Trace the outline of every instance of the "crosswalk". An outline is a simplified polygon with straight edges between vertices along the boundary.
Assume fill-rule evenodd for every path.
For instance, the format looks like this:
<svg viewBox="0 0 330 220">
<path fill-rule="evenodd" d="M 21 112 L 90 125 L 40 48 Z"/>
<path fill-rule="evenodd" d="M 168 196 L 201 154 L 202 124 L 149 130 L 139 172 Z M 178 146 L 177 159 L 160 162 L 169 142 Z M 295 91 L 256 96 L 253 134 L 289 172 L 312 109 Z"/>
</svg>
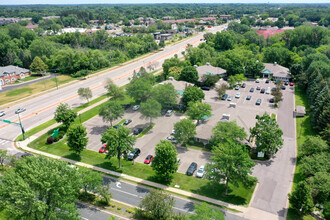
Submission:
<svg viewBox="0 0 330 220">
<path fill-rule="evenodd" d="M 8 140 L 6 140 L 0 139 L 0 145 L 4 145 L 10 141 Z"/>
</svg>

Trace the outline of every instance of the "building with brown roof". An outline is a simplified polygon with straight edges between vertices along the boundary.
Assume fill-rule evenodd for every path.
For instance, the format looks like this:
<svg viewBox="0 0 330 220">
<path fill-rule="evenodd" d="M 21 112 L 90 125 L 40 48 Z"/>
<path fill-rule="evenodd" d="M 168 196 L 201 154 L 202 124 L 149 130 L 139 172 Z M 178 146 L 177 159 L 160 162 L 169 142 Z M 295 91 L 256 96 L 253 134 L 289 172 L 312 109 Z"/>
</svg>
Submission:
<svg viewBox="0 0 330 220">
<path fill-rule="evenodd" d="M 197 71 L 198 71 L 199 80 L 200 82 L 203 76 L 204 75 L 212 75 L 225 76 L 227 71 L 219 67 L 213 67 L 210 63 L 206 63 L 206 65 L 200 66 L 195 66 Z"/>
<path fill-rule="evenodd" d="M 264 63 L 265 67 L 261 72 L 262 77 L 266 78 L 270 78 L 274 77 L 275 80 L 288 81 L 290 80 L 291 76 L 289 69 L 280 65 L 275 62 L 273 63 Z"/>
</svg>

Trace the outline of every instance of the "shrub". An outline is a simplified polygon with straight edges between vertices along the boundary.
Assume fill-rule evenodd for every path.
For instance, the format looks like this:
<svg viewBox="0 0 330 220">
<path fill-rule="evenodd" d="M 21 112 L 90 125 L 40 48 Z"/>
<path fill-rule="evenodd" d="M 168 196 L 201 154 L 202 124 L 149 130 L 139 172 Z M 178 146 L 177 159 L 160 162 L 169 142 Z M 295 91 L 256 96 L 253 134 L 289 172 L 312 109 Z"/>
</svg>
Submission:
<svg viewBox="0 0 330 220">
<path fill-rule="evenodd" d="M 52 144 L 54 142 L 54 138 L 50 136 L 47 138 L 47 144 Z"/>
<path fill-rule="evenodd" d="M 77 72 L 73 74 L 72 73 L 72 77 L 76 78 L 81 77 L 87 76 L 89 74 L 89 70 L 81 70 Z"/>
<path fill-rule="evenodd" d="M 120 210 L 123 208 L 120 206 L 118 206 L 117 209 Z"/>
</svg>

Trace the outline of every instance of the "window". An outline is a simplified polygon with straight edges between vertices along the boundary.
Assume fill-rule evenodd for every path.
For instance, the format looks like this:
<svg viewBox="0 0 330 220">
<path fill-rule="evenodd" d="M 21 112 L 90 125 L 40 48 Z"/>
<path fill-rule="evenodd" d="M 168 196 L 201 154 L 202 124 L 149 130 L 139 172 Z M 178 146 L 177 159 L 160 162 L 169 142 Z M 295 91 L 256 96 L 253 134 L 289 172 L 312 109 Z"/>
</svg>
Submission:
<svg viewBox="0 0 330 220">
<path fill-rule="evenodd" d="M 9 75 L 6 73 L 3 74 L 5 78 L 6 77 Z"/>
<path fill-rule="evenodd" d="M 1 78 L 0 81 L 0 86 L 4 85 L 4 82 Z"/>
<path fill-rule="evenodd" d="M 15 81 L 17 79 L 15 78 L 11 78 L 11 81 Z"/>
<path fill-rule="evenodd" d="M 23 79 L 24 77 L 25 79 L 25 77 L 24 73 L 21 73 L 20 77 Z"/>
<path fill-rule="evenodd" d="M 8 79 L 6 79 L 6 83 L 10 83 L 10 80 Z"/>
<path fill-rule="evenodd" d="M 10 76 L 13 76 L 14 74 L 14 72 L 10 73 Z"/>
</svg>

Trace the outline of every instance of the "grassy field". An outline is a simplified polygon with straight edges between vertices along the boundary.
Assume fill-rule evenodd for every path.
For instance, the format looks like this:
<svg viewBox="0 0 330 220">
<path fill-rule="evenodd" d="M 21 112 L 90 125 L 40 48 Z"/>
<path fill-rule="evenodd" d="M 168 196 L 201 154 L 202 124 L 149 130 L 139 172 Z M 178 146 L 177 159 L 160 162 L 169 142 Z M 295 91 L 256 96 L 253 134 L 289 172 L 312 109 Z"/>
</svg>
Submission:
<svg viewBox="0 0 330 220">
<path fill-rule="evenodd" d="M 84 150 L 81 154 L 80 157 L 74 153 L 70 151 L 66 144 L 66 138 L 60 141 L 51 145 L 46 145 L 46 138 L 53 131 L 51 130 L 29 144 L 29 147 L 52 154 L 100 167 L 106 169 L 148 180 L 160 183 L 163 183 L 156 175 L 149 165 L 137 163 L 133 165 L 131 161 L 122 160 L 122 168 L 118 169 L 118 161 L 116 158 L 106 159 L 104 154 L 88 150 Z M 230 184 L 229 195 L 224 195 L 224 185 L 215 183 L 205 179 L 198 179 L 194 177 L 190 177 L 180 173 L 175 173 L 172 181 L 168 186 L 180 185 L 180 189 L 217 199 L 237 205 L 248 205 L 254 190 L 254 187 L 248 188 L 244 188 L 241 183 L 238 188 Z"/>
<path fill-rule="evenodd" d="M 56 82 L 54 78 L 53 79 L 49 79 L 44 81 L 35 83 L 16 89 L 11 90 L 6 92 L 0 93 L 0 105 L 3 105 L 10 102 L 16 101 L 23 98 L 42 92 L 49 89 L 57 87 L 56 86 Z M 58 85 L 64 84 L 69 82 L 75 80 L 75 79 L 67 75 L 61 75 L 57 77 Z"/>
<path fill-rule="evenodd" d="M 293 183 L 292 190 L 293 191 L 298 183 L 303 180 L 304 180 L 305 176 L 300 170 L 300 164 L 301 158 L 300 154 L 302 145 L 306 139 L 308 135 L 316 135 L 316 132 L 313 130 L 312 125 L 310 119 L 308 115 L 304 116 L 306 117 L 300 117 L 296 118 L 296 124 L 297 146 L 297 161 L 296 166 Z M 307 114 L 309 111 L 309 106 L 307 101 L 307 97 L 304 91 L 303 91 L 296 87 L 295 92 L 295 106 L 300 105 L 305 106 Z M 289 208 L 288 212 L 287 217 L 288 220 L 292 220 L 299 219 L 299 216 L 295 213 L 293 209 Z M 304 220 L 314 219 L 314 218 L 308 215 L 303 217 Z"/>
</svg>

